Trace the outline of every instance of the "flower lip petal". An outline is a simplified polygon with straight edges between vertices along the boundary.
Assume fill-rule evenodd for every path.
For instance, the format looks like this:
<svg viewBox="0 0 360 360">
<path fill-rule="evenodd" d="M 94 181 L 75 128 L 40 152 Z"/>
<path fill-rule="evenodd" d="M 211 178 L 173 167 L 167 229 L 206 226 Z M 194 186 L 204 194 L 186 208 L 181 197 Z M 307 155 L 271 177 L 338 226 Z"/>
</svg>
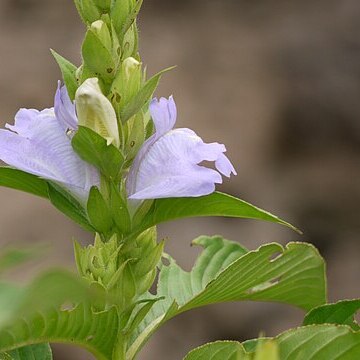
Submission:
<svg viewBox="0 0 360 360">
<path fill-rule="evenodd" d="M 232 175 L 230 174 L 237 175 L 237 173 L 232 164 L 226 155 L 222 154 L 220 154 L 218 158 L 215 162 L 215 166 L 218 171 L 225 176 L 229 178 Z"/>
<path fill-rule="evenodd" d="M 155 126 L 156 132 L 156 137 L 158 138 L 166 133 L 171 130 L 172 130 L 175 125 L 177 117 L 177 111 L 175 102 L 172 96 L 167 99 L 162 97 L 159 101 L 156 97 L 150 102 L 150 113 L 152 117 Z"/>
<path fill-rule="evenodd" d="M 146 141 L 140 150 L 130 170 L 127 182 L 127 190 L 130 199 L 151 199 L 169 197 L 194 197 L 206 195 L 214 191 L 216 183 L 223 183 L 220 173 L 229 177 L 231 173 L 236 174 L 235 170 L 229 160 L 223 153 L 227 151 L 223 144 L 215 143 L 206 144 L 194 131 L 186 128 L 173 129 L 176 119 L 176 106 L 172 96 L 168 100 L 163 97 L 159 100 L 155 99 L 150 103 L 150 110 L 156 129 L 156 133 Z M 213 161 L 218 171 L 198 165 L 204 161 Z"/>
<path fill-rule="evenodd" d="M 71 102 L 64 88 L 62 89 L 65 99 L 61 94 L 61 90 L 59 87 L 57 93 L 58 118 L 53 108 L 40 111 L 32 109 L 20 109 L 15 117 L 15 125 L 5 125 L 10 130 L 0 129 L 0 159 L 9 165 L 24 171 L 61 184 L 71 192 L 86 195 L 92 185 L 99 185 L 100 179 L 98 171 L 87 163 L 80 159 L 71 146 L 71 139 L 67 136 L 63 118 L 60 118 L 65 114 L 74 115 L 74 106 Z M 61 108 L 63 105 L 63 99 L 67 105 L 68 113 Z M 72 120 L 76 120 L 75 116 Z"/>
</svg>

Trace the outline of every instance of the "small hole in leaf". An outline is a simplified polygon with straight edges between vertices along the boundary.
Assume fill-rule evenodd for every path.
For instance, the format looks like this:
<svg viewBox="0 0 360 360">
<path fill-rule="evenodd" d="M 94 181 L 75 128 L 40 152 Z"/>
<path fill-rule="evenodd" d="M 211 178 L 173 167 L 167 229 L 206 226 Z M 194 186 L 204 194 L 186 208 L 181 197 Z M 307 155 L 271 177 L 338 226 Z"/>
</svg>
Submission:
<svg viewBox="0 0 360 360">
<path fill-rule="evenodd" d="M 269 258 L 270 262 L 274 262 L 282 256 L 284 254 L 281 252 L 276 252 L 272 254 Z"/>
<path fill-rule="evenodd" d="M 86 339 L 86 342 L 89 342 L 93 340 L 94 336 L 95 335 L 88 335 L 90 336 L 86 337 L 85 341 Z"/>
<path fill-rule="evenodd" d="M 166 258 L 163 257 L 162 260 L 162 264 L 165 266 L 169 266 L 170 264 L 170 260 Z"/>
<path fill-rule="evenodd" d="M 360 311 L 357 311 L 354 316 L 354 321 L 358 324 L 360 324 Z"/>
<path fill-rule="evenodd" d="M 108 68 L 107 71 L 109 74 L 112 73 L 113 69 L 112 68 Z"/>
<path fill-rule="evenodd" d="M 281 277 L 277 277 L 273 279 L 258 285 L 246 291 L 246 293 L 250 295 L 264 290 L 276 285 L 281 281 Z"/>
<path fill-rule="evenodd" d="M 71 302 L 66 302 L 62 304 L 60 308 L 62 312 L 63 311 L 70 311 L 74 309 L 75 307 L 75 305 Z"/>
</svg>

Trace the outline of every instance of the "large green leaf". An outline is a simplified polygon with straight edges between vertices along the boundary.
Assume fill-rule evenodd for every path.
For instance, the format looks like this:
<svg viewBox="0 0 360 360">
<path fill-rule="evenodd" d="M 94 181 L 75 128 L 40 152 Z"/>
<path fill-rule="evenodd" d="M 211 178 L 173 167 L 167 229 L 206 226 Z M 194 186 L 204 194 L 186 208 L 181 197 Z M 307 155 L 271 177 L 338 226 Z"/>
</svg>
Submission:
<svg viewBox="0 0 360 360">
<path fill-rule="evenodd" d="M 348 326 L 328 325 L 318 325 L 308 326 L 290 330 L 273 339 L 272 342 L 276 344 L 279 352 L 279 360 L 354 360 L 360 358 L 360 332 L 354 332 Z M 257 351 L 254 353 L 247 353 L 242 345 L 236 342 L 215 342 L 201 347 L 190 352 L 183 360 L 219 360 L 226 359 L 230 360 L 257 359 Z M 265 360 L 276 359 L 269 356 L 260 358 Z"/>
<path fill-rule="evenodd" d="M 220 341 L 208 344 L 207 344 L 191 351 L 183 360 L 240 360 L 249 359 L 243 347 L 240 343 L 233 341 Z"/>
<path fill-rule="evenodd" d="M 266 340 L 259 340 L 253 353 L 247 353 L 242 344 L 234 341 L 220 341 L 204 345 L 192 351 L 186 356 L 184 360 L 280 360 L 278 344 L 273 340 Z"/>
<path fill-rule="evenodd" d="M 360 330 L 359 326 L 355 320 L 354 317 L 356 313 L 360 308 L 360 299 L 356 299 L 354 300 L 346 300 L 340 301 L 334 304 L 326 304 L 311 310 L 306 316 L 304 320 L 304 325 L 320 324 L 339 324 L 346 325 L 350 326 L 353 330 Z"/>
<path fill-rule="evenodd" d="M 34 175 L 15 169 L 8 167 L 0 167 L 0 186 L 2 186 L 22 191 L 45 198 L 48 198 L 47 185 L 46 181 Z"/>
<path fill-rule="evenodd" d="M 90 351 L 99 359 L 108 360 L 111 356 L 117 336 L 118 323 L 117 310 L 113 307 L 109 310 L 101 312 L 94 312 L 90 305 L 78 305 L 75 309 L 71 310 L 62 311 L 55 309 L 51 311 L 39 311 L 31 316 L 23 317 L 14 322 L 12 326 L 0 331 L 0 351 L 8 351 L 26 344 L 33 344 L 45 342 L 59 342 L 72 344 L 80 346 Z"/>
<path fill-rule="evenodd" d="M 52 352 L 49 344 L 37 344 L 35 345 L 31 345 L 19 348 L 15 350 L 11 351 L 7 353 L 0 354 L 0 360 L 52 360 Z"/>
<path fill-rule="evenodd" d="M 164 222 L 181 218 L 212 216 L 219 216 L 241 218 L 255 219 L 268 221 L 284 225 L 294 230 L 299 231 L 292 225 L 266 211 L 237 198 L 220 192 L 216 192 L 206 196 L 190 198 L 177 198 L 159 199 L 155 200 L 151 210 L 139 226 L 140 230 L 144 230 L 154 225 Z"/>
<path fill-rule="evenodd" d="M 111 357 L 111 353 L 117 336 L 118 316 L 115 308 L 111 307 L 106 311 L 95 311 L 91 305 L 101 298 L 97 292 L 90 291 L 87 285 L 77 277 L 65 271 L 55 270 L 42 275 L 36 279 L 27 288 L 22 288 L 9 284 L 0 284 L 0 352 L 10 352 L 18 348 L 35 344 L 51 342 L 62 342 L 80 345 L 93 353 L 100 359 L 107 359 Z M 67 308 L 61 309 L 62 305 Z"/>
<path fill-rule="evenodd" d="M 312 245 L 303 243 L 290 243 L 284 248 L 280 245 L 275 243 L 262 246 L 257 250 L 248 252 L 238 244 L 225 240 L 220 237 L 201 237 L 192 242 L 197 245 L 201 245 L 204 249 L 191 272 L 186 272 L 179 267 L 173 259 L 169 258 L 170 264 L 161 268 L 158 285 L 157 296 L 165 299 L 156 303 L 149 314 L 138 328 L 129 351 L 129 359 L 133 359 L 135 354 L 151 334 L 166 320 L 185 311 L 198 307 L 221 302 L 247 300 L 274 301 L 290 304 L 308 310 L 325 302 L 326 298 L 325 268 L 324 261 Z"/>
</svg>

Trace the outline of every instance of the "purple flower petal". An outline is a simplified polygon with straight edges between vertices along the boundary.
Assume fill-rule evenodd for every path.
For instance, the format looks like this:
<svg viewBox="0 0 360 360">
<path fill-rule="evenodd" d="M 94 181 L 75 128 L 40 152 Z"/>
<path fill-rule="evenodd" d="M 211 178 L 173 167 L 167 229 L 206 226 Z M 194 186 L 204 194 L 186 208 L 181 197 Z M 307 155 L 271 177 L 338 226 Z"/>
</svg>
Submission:
<svg viewBox="0 0 360 360">
<path fill-rule="evenodd" d="M 195 197 L 210 194 L 215 190 L 215 183 L 222 183 L 222 178 L 219 171 L 226 176 L 236 172 L 227 157 L 223 154 L 226 150 L 224 145 L 216 143 L 207 144 L 193 131 L 185 128 L 173 130 L 176 119 L 176 108 L 174 100 L 161 98 L 158 102 L 155 98 L 150 105 L 150 110 L 156 129 L 155 134 L 146 141 L 140 150 L 130 170 L 127 182 L 127 190 L 130 199 L 149 199 L 175 197 Z M 202 161 L 214 161 L 218 171 L 199 165 Z"/>
<path fill-rule="evenodd" d="M 65 86 L 61 86 L 61 82 L 59 80 L 57 89 L 54 100 L 54 105 L 55 115 L 59 122 L 62 124 L 65 131 L 69 129 L 72 130 L 76 130 L 78 127 L 78 122 L 76 114 L 75 104 L 70 100 L 67 90 Z"/>
<path fill-rule="evenodd" d="M 29 109 L 22 109 L 16 114 L 14 126 L 8 125 L 5 126 L 12 131 L 4 130 L 0 130 L 0 159 L 9 165 L 29 173 L 51 180 L 58 182 L 79 197 L 85 199 L 91 186 L 99 184 L 99 174 L 92 166 L 81 160 L 79 156 L 75 153 L 71 145 L 71 139 L 68 137 L 64 128 L 64 119 L 61 119 L 55 115 L 54 109 L 47 109 L 40 111 Z M 69 105 L 66 101 L 57 104 L 58 108 L 58 114 L 66 114 L 66 110 L 62 108 Z M 67 94 L 63 93 L 66 99 Z"/>
</svg>

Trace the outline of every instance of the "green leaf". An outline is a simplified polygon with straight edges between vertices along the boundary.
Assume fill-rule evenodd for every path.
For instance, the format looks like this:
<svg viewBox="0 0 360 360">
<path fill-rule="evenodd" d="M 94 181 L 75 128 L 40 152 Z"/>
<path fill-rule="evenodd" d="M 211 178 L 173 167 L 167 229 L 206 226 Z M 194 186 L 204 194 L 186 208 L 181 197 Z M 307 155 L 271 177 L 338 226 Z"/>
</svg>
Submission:
<svg viewBox="0 0 360 360">
<path fill-rule="evenodd" d="M 147 81 L 137 94 L 125 105 L 121 112 L 120 117 L 122 122 L 124 123 L 140 111 L 143 107 L 151 98 L 153 94 L 159 83 L 161 77 L 164 73 L 173 69 L 175 67 L 171 67 L 162 71 L 155 75 Z"/>
<path fill-rule="evenodd" d="M 86 0 L 74 0 L 76 6 L 78 11 L 81 18 L 85 24 L 90 24 L 95 21 L 99 19 L 100 19 L 101 13 L 100 11 L 92 1 Z"/>
<path fill-rule="evenodd" d="M 301 232 L 290 224 L 270 213 L 235 197 L 220 192 L 216 192 L 206 196 L 190 198 L 177 198 L 159 199 L 155 200 L 152 208 L 146 217 L 144 221 L 139 227 L 141 231 L 157 224 L 168 221 L 182 218 L 212 216 L 219 216 L 262 220 L 277 223 L 288 227 L 298 232 Z"/>
<path fill-rule="evenodd" d="M 92 187 L 90 191 L 87 206 L 87 211 L 90 221 L 93 226 L 99 233 L 106 234 L 110 231 L 113 226 L 112 216 L 109 208 L 103 197 L 97 187 Z"/>
<path fill-rule="evenodd" d="M 86 230 L 93 232 L 96 230 L 90 225 L 87 215 L 83 206 L 69 193 L 64 189 L 54 183 L 48 183 L 48 190 L 49 198 L 51 202 L 56 208 L 75 222 L 80 225 Z"/>
<path fill-rule="evenodd" d="M 123 195 L 116 185 L 112 183 L 110 187 L 110 210 L 114 221 L 120 232 L 125 234 L 131 232 L 131 218 L 128 209 L 127 203 L 127 199 Z"/>
<path fill-rule="evenodd" d="M 255 352 L 250 353 L 246 352 L 242 344 L 235 342 L 228 342 L 224 341 L 211 343 L 194 350 L 187 355 L 184 360 L 203 360 L 207 359 L 216 360 L 228 359 L 235 360 L 255 360 L 259 359 L 259 350 L 262 352 L 267 344 L 272 344 L 277 346 L 279 356 L 274 357 L 274 351 L 271 355 L 260 357 L 260 359 L 273 360 L 271 359 L 292 360 L 354 360 L 360 358 L 360 332 L 355 332 L 346 326 L 325 324 L 327 325 L 315 325 L 302 327 L 290 330 L 282 334 L 271 340 L 259 340 L 258 345 L 264 343 L 264 347 L 257 348 Z"/>
<path fill-rule="evenodd" d="M 135 21 L 138 14 L 141 8 L 143 1 L 144 0 L 136 0 L 129 14 L 124 21 L 121 27 L 119 35 L 120 38 L 123 38 L 126 33 Z"/>
<path fill-rule="evenodd" d="M 51 52 L 58 64 L 60 68 L 63 78 L 65 84 L 70 98 L 72 100 L 76 99 L 75 98 L 75 94 L 78 87 L 78 84 L 76 75 L 77 67 L 70 62 L 66 59 L 51 49 Z"/>
<path fill-rule="evenodd" d="M 102 10 L 102 12 L 108 12 L 111 6 L 112 0 L 93 0 L 93 2 L 96 6 Z"/>
<path fill-rule="evenodd" d="M 151 312 L 139 328 L 132 341 L 139 347 L 139 339 L 145 335 L 150 336 L 164 321 L 164 317 L 170 318 L 185 311 L 198 307 L 222 302 L 248 300 L 263 301 L 274 301 L 290 304 L 307 310 L 324 303 L 326 299 L 325 266 L 323 260 L 312 245 L 299 243 L 290 243 L 284 248 L 278 244 L 270 244 L 262 246 L 258 250 L 248 252 L 238 244 L 219 237 L 201 237 L 193 241 L 194 245 L 201 245 L 204 249 L 191 272 L 184 271 L 169 257 L 170 265 L 163 265 L 160 272 L 157 292 L 156 296 L 166 298 L 155 304 Z M 137 351 L 134 344 L 131 348 L 132 356 Z M 169 313 L 169 309 L 174 303 L 178 306 Z"/>
<path fill-rule="evenodd" d="M 8 187 L 9 188 L 22 191 L 41 197 L 48 198 L 47 182 L 44 180 L 34 175 L 15 169 L 8 167 L 0 167 L 0 186 Z"/>
<path fill-rule="evenodd" d="M 360 308 L 360 298 L 355 300 L 346 300 L 340 301 L 334 304 L 326 304 L 311 310 L 306 316 L 303 323 L 304 325 L 321 324 L 335 324 L 348 325 L 354 330 L 358 331 L 360 328 L 354 318 L 355 315 Z"/>
<path fill-rule="evenodd" d="M 260 340 L 253 354 L 248 354 L 240 343 L 233 341 L 220 341 L 207 344 L 191 351 L 183 360 L 280 360 L 278 346 L 274 340 Z"/>
<path fill-rule="evenodd" d="M 15 320 L 21 317 L 26 317 L 38 311 L 50 310 L 55 306 L 61 306 L 66 300 L 77 301 L 87 300 L 91 295 L 85 283 L 67 271 L 59 270 L 52 270 L 38 276 L 31 284 L 26 287 L 20 287 L 13 284 L 5 283 L 0 283 L 0 330 L 1 330 L 12 324 Z"/>
<path fill-rule="evenodd" d="M 72 145 L 74 149 L 82 159 L 98 168 L 105 177 L 115 179 L 118 177 L 124 158 L 120 151 L 112 144 L 108 145 L 106 140 L 98 134 L 92 130 L 83 126 L 79 126 L 79 128 L 72 140 Z"/>
<path fill-rule="evenodd" d="M 117 310 L 113 307 L 107 311 L 99 312 L 95 312 L 89 305 L 78 305 L 75 309 L 63 311 L 56 310 L 50 311 L 43 311 L 28 317 L 24 317 L 19 320 L 14 322 L 12 326 L 0 332 L 0 351 L 8 351 L 15 348 L 20 344 L 32 344 L 42 342 L 61 342 L 80 346 L 88 350 L 94 354 L 97 359 L 104 360 L 111 358 L 111 354 L 116 340 L 118 328 Z"/>
<path fill-rule="evenodd" d="M 116 0 L 113 5 L 111 11 L 111 18 L 112 20 L 117 34 L 120 34 L 123 27 L 125 23 L 126 19 L 129 15 L 131 10 L 132 4 L 132 0 Z"/>
<path fill-rule="evenodd" d="M 69 272 L 58 270 L 54 270 L 41 275 L 25 288 L 21 288 L 8 284 L 0 284 L 0 352 L 9 352 L 23 346 L 51 342 L 61 342 L 79 345 L 90 351 L 99 359 L 105 360 L 111 358 L 111 353 L 114 346 L 118 331 L 118 316 L 115 308 L 111 307 L 106 311 L 95 312 L 91 304 L 100 299 L 100 294 L 89 290 L 88 285 Z"/>
<path fill-rule="evenodd" d="M 92 71 L 104 80 L 109 81 L 113 78 L 115 70 L 115 64 L 111 54 L 95 33 L 90 29 L 86 33 L 85 39 L 82 46 L 82 52 L 85 65 Z"/>
<path fill-rule="evenodd" d="M 276 338 L 280 351 L 280 360 L 295 360 L 299 359 L 314 360 L 354 360 L 360 358 L 360 332 L 353 332 L 348 326 L 322 325 L 312 325 L 291 330 L 282 334 Z"/>
<path fill-rule="evenodd" d="M 0 354 L 0 360 L 52 360 L 52 352 L 49 344 L 35 344 L 37 345 L 32 345 L 19 348 L 14 350 L 7 353 Z"/>
<path fill-rule="evenodd" d="M 240 343 L 233 341 L 220 341 L 208 344 L 207 344 L 191 351 L 183 360 L 241 360 L 248 359 L 244 349 Z"/>
</svg>

